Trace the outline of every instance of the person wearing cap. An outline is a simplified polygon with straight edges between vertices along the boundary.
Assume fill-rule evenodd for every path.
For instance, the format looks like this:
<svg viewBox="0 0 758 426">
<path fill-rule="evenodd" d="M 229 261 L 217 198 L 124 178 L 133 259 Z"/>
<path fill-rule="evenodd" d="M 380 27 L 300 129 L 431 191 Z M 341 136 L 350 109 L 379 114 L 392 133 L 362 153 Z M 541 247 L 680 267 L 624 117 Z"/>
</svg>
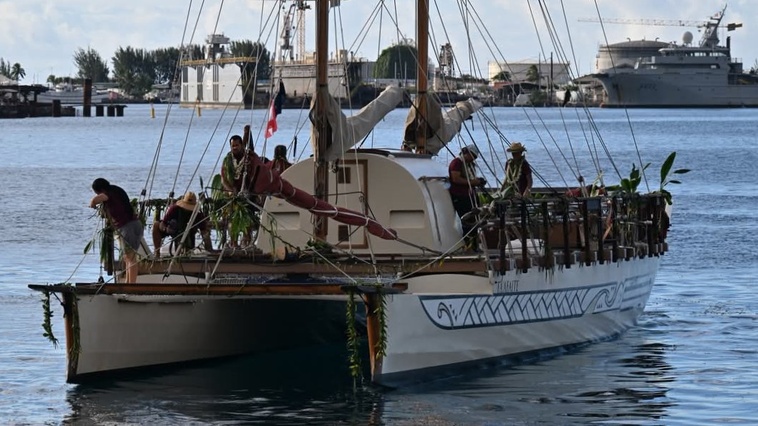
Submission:
<svg viewBox="0 0 758 426">
<path fill-rule="evenodd" d="M 96 195 L 91 199 L 90 207 L 96 208 L 102 204 L 104 214 L 109 222 L 117 231 L 122 252 L 126 265 L 126 283 L 136 283 L 138 272 L 138 266 L 137 253 L 140 247 L 144 231 L 143 225 L 137 216 L 127 194 L 120 186 L 110 184 L 105 178 L 96 178 L 92 184 L 92 188 Z"/>
<path fill-rule="evenodd" d="M 152 234 L 154 246 L 154 256 L 159 259 L 163 238 L 170 237 L 174 240 L 181 240 L 183 232 L 187 231 L 188 225 L 195 209 L 197 208 L 197 198 L 194 192 L 188 191 L 181 199 L 169 207 L 162 220 L 156 221 L 153 226 Z M 183 245 L 183 249 L 193 249 L 195 245 L 195 233 L 200 230 L 202 237 L 205 250 L 211 250 L 212 246 L 207 218 L 201 211 L 198 211 Z"/>
<path fill-rule="evenodd" d="M 526 197 L 530 196 L 532 185 L 532 172 L 531 167 L 524 155 L 526 149 L 521 142 L 513 142 L 506 151 L 512 153 L 512 158 L 507 160 L 505 167 L 505 177 L 502 190 L 512 189 L 515 194 L 522 197 Z"/>
</svg>

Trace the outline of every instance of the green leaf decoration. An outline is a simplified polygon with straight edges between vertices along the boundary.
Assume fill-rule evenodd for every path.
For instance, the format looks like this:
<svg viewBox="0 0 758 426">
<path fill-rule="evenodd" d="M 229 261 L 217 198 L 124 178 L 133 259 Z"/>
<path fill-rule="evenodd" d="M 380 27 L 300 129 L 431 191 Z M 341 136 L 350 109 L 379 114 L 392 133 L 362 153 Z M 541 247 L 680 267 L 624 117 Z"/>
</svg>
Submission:
<svg viewBox="0 0 758 426">
<path fill-rule="evenodd" d="M 660 178 L 661 182 L 665 182 L 666 179 L 673 165 L 676 156 L 676 152 L 672 152 L 666 159 L 661 167 L 660 174 Z"/>
</svg>

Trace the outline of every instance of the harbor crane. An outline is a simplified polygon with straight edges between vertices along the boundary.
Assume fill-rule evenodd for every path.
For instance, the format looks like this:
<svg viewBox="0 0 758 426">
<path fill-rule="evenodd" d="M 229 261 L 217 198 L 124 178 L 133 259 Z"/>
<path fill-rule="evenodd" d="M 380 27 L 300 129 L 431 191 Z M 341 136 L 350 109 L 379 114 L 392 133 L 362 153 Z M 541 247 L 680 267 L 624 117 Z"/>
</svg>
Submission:
<svg viewBox="0 0 758 426">
<path fill-rule="evenodd" d="M 304 60 L 305 54 L 305 11 L 311 7 L 305 3 L 305 0 L 293 0 L 286 15 L 284 17 L 284 21 L 281 36 L 281 40 L 282 44 L 280 44 L 282 60 L 294 61 L 296 56 L 299 61 Z M 294 48 L 292 41 L 292 31 L 296 33 L 297 39 Z M 295 46 L 298 50 L 296 55 L 294 49 Z"/>
<path fill-rule="evenodd" d="M 578 22 L 601 22 L 611 24 L 643 25 L 650 26 L 674 26 L 705 28 L 709 25 L 709 21 L 676 20 L 656 19 L 623 19 L 607 18 L 603 19 L 593 18 L 579 18 Z M 741 27 L 742 27 L 742 23 L 730 23 L 725 25 L 719 25 L 719 28 L 726 28 L 729 32 Z"/>
</svg>

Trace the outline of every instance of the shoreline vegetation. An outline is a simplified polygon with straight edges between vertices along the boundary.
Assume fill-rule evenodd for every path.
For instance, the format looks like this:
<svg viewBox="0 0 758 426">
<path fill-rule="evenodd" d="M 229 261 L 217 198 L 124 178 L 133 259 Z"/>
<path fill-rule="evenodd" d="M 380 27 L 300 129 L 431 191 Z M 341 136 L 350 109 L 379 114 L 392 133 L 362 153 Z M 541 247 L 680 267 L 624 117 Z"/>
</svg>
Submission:
<svg viewBox="0 0 758 426">
<path fill-rule="evenodd" d="M 25 85 L 19 83 L 27 75 L 22 65 L 0 58 L 0 104 L 20 104 L 27 100 L 23 95 L 24 88 L 28 93 L 35 87 L 37 93 L 47 90 L 70 91 L 82 87 L 87 79 L 93 82 L 93 92 L 109 91 L 109 98 L 103 103 L 164 103 L 181 98 L 177 88 L 181 85 L 181 70 L 184 65 L 205 61 L 213 62 L 213 49 L 194 43 L 181 49 L 172 47 L 149 50 L 129 46 L 119 47 L 108 62 L 92 47 L 77 49 L 72 56 L 77 70 L 76 75 L 63 77 L 49 74 L 45 84 Z M 510 73 L 504 71 L 489 79 L 466 75 L 451 79 L 449 87 L 457 86 L 467 89 L 436 93 L 442 105 L 453 105 L 459 101 L 474 98 L 489 106 L 514 106 L 524 94 L 528 94 L 527 106 L 556 106 L 559 100 L 549 101 L 559 90 L 576 88 L 535 84 L 541 79 L 535 66 L 526 73 L 525 81 L 515 81 Z M 236 64 L 241 67 L 240 84 L 244 90 L 243 98 L 253 100 L 245 108 L 267 107 L 270 100 L 271 80 L 274 70 L 271 53 L 262 43 L 245 40 L 229 42 L 229 59 L 247 60 Z M 385 88 L 370 81 L 392 79 L 399 62 L 417 57 L 416 47 L 406 44 L 396 44 L 383 49 L 376 60 L 373 75 L 367 76 L 351 90 L 351 99 L 342 101 L 343 107 L 361 108 L 374 99 Z M 288 95 L 285 108 L 301 108 L 309 103 L 303 97 Z M 22 93 L 14 101 L 12 89 Z M 408 80 L 415 80 L 416 76 L 408 74 Z M 590 104 L 581 104 L 577 106 L 598 106 Z M 214 107 L 203 103 L 204 108 Z"/>
</svg>

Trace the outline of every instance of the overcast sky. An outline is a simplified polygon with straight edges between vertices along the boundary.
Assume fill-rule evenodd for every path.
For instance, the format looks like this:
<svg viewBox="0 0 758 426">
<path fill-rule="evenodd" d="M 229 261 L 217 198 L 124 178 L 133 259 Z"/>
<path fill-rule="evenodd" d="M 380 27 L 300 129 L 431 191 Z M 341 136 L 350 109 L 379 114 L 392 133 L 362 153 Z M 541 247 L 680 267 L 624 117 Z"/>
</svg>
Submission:
<svg viewBox="0 0 758 426">
<path fill-rule="evenodd" d="M 138 0 L 120 1 L 98 0 L 0 0 L 0 57 L 7 62 L 20 63 L 27 73 L 23 83 L 44 83 L 48 75 L 75 76 L 77 70 L 72 57 L 79 47 L 97 50 L 112 69 L 111 57 L 119 46 L 152 49 L 181 45 L 187 14 L 191 15 L 189 29 L 199 20 L 193 43 L 202 43 L 206 35 L 215 31 L 222 32 L 234 40 L 259 38 L 261 20 L 278 0 L 223 0 L 223 10 L 218 13 L 221 0 L 205 0 L 203 14 L 198 18 L 199 1 L 192 2 L 194 8 L 188 12 L 189 1 L 163 0 Z M 469 0 L 498 44 L 494 54 L 481 46 L 475 59 L 461 58 L 465 43 L 463 26 L 452 23 L 459 14 L 457 5 L 463 0 L 436 0 L 446 17 L 444 29 L 452 42 L 462 72 L 479 75 L 475 68 L 486 66 L 487 61 L 502 58 L 511 61 L 539 58 L 542 54 L 529 12 L 529 5 L 535 10 L 539 9 L 538 0 Z M 598 18 L 594 0 L 543 0 L 548 6 L 564 48 L 568 51 L 572 45 L 580 75 L 593 71 L 597 47 L 606 41 L 598 23 L 578 22 L 578 18 Z M 702 0 L 596 0 L 602 17 L 618 19 L 654 19 L 703 21 L 723 7 L 724 1 Z M 375 60 L 380 50 L 397 41 L 397 32 L 386 26 L 383 31 L 374 30 L 359 42 L 354 42 L 377 0 L 343 0 L 337 20 L 342 21 L 344 45 L 353 46 L 356 55 Z M 758 60 L 758 0 L 739 0 L 729 2 L 723 23 L 742 22 L 744 27 L 731 33 L 721 32 L 722 43 L 730 34 L 733 56 L 743 59 L 747 70 Z M 609 43 L 642 38 L 679 42 L 685 30 L 691 31 L 698 42 L 700 34 L 694 27 L 621 25 L 608 23 L 604 26 Z M 388 8 L 399 10 L 400 22 L 408 37 L 413 37 L 412 10 L 415 0 L 384 0 Z M 545 57 L 552 51 L 547 32 L 541 31 Z M 260 38 L 273 50 L 275 43 L 272 36 L 265 34 Z M 313 50 L 313 37 L 308 31 L 305 50 Z M 566 34 L 562 9 L 566 10 L 571 42 Z M 443 37 L 443 24 L 435 23 L 438 40 Z M 386 13 L 383 20 L 388 23 L 390 18 Z M 191 41 L 188 34 L 183 40 Z"/>
</svg>

